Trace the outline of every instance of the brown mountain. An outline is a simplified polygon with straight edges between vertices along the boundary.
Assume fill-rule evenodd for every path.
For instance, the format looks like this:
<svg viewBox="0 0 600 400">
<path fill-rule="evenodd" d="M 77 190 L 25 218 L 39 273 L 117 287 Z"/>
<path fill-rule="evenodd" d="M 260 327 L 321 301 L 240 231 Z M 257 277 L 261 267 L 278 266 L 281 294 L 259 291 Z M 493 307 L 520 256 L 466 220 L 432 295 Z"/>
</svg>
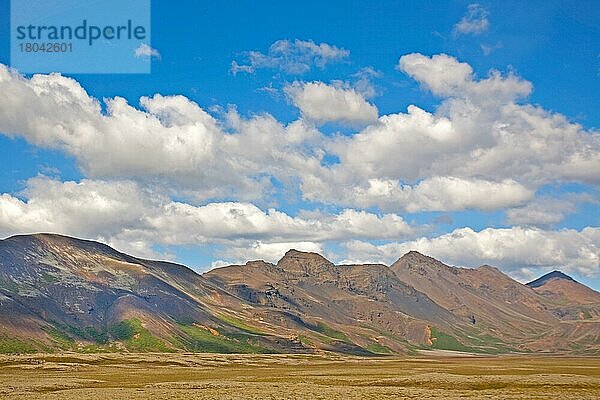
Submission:
<svg viewBox="0 0 600 400">
<path fill-rule="evenodd" d="M 588 314 L 581 318 L 569 318 L 577 304 L 570 299 L 544 295 L 540 292 L 540 288 L 533 288 L 515 281 L 497 269 L 486 265 L 475 269 L 452 267 L 412 250 L 389 267 L 403 281 L 424 293 L 437 303 L 464 320 L 470 321 L 476 338 L 484 338 L 492 336 L 499 340 L 496 345 L 503 343 L 510 347 L 525 350 L 569 350 L 575 341 L 580 345 L 591 345 L 596 347 L 600 344 L 597 340 L 600 328 L 595 318 L 598 307 L 590 307 Z M 577 293 L 585 293 L 592 290 L 582 285 L 576 284 L 584 287 L 571 290 L 572 297 Z M 572 324 L 574 319 L 581 319 L 581 323 Z M 463 342 L 469 341 L 463 337 Z"/>
<path fill-rule="evenodd" d="M 173 351 L 182 349 L 211 351 L 281 351 L 294 346 L 283 338 L 246 332 L 230 317 L 220 314 L 221 304 L 239 304 L 238 300 L 186 267 L 177 264 L 139 259 L 119 252 L 103 244 L 56 235 L 40 234 L 13 237 L 0 241 L 0 352 L 15 349 L 32 350 L 45 350 L 54 348 L 75 349 L 115 349 L 137 351 Z"/>
<path fill-rule="evenodd" d="M 583 305 L 590 304 L 600 304 L 600 293 L 576 281 L 567 275 L 559 271 L 553 271 L 531 282 L 527 283 L 527 286 L 531 287 L 537 292 L 544 296 L 552 298 L 560 302 Z"/>
<path fill-rule="evenodd" d="M 546 298 L 552 305 L 552 311 L 555 316 L 563 320 L 572 320 L 576 321 L 589 320 L 596 320 L 600 321 L 600 293 L 576 281 L 567 275 L 559 271 L 553 271 L 531 282 L 527 283 L 527 286 L 533 289 L 542 296 Z"/>
<path fill-rule="evenodd" d="M 210 282 L 238 296 L 253 306 L 250 313 L 253 317 L 295 330 L 301 329 L 309 342 L 318 342 L 320 347 L 335 349 L 339 346 L 347 347 L 350 342 L 365 348 L 388 348 L 399 351 L 406 348 L 406 343 L 417 345 L 427 344 L 427 327 L 431 323 L 446 327 L 456 321 L 455 317 L 422 293 L 399 280 L 387 266 L 375 264 L 357 265 L 335 265 L 318 254 L 290 250 L 276 265 L 260 261 L 250 262 L 245 265 L 230 266 L 212 270 L 204 275 Z"/>
<path fill-rule="evenodd" d="M 100 243 L 49 234 L 16 236 L 0 241 L 0 352 L 54 351 L 58 349 L 77 351 L 189 351 L 212 352 L 311 352 L 323 350 L 366 355 L 410 352 L 429 348 L 492 353 L 516 351 L 556 351 L 595 352 L 600 345 L 600 325 L 594 291 L 570 280 L 547 279 L 535 288 L 520 284 L 493 267 L 485 266 L 475 269 L 454 268 L 415 252 L 404 255 L 390 268 L 380 264 L 336 265 L 317 254 L 291 250 L 276 264 L 257 261 L 215 269 L 201 276 L 183 265 L 131 257 Z"/>
</svg>

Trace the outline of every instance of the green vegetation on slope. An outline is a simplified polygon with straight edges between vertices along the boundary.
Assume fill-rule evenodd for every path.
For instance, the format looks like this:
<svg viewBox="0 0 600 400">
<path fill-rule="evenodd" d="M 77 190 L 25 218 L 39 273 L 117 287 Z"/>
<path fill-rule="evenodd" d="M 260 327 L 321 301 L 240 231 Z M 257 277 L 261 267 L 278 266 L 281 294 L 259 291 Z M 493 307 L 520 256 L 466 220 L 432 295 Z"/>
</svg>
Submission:
<svg viewBox="0 0 600 400">
<path fill-rule="evenodd" d="M 217 314 L 217 317 L 222 321 L 236 328 L 249 333 L 259 335 L 264 335 L 265 333 L 258 329 L 245 323 L 244 321 L 231 315 L 221 314 Z"/>
<path fill-rule="evenodd" d="M 32 342 L 29 342 L 14 338 L 0 337 L 0 354 L 26 353 L 34 353 L 40 351 L 40 349 L 37 345 Z"/>
<path fill-rule="evenodd" d="M 445 350 L 459 351 L 464 352 L 481 352 L 481 350 L 466 346 L 460 342 L 453 336 L 441 331 L 434 327 L 431 327 L 431 334 L 432 348 L 436 349 Z"/>
<path fill-rule="evenodd" d="M 86 339 L 99 344 L 107 344 L 109 340 L 107 332 L 104 330 L 98 330 L 93 327 L 89 326 L 84 328 L 80 328 L 69 326 L 72 332 L 77 336 L 81 338 Z"/>
<path fill-rule="evenodd" d="M 347 336 L 343 333 L 334 329 L 323 323 L 321 321 L 315 325 L 308 326 L 313 330 L 326 336 L 346 343 L 352 343 Z"/>
<path fill-rule="evenodd" d="M 62 330 L 55 326 L 51 327 L 47 327 L 43 329 L 51 338 L 53 343 L 61 350 L 76 350 L 76 344 L 75 340 Z"/>
<path fill-rule="evenodd" d="M 468 335 L 466 339 L 469 340 L 472 345 L 477 346 L 477 352 L 489 354 L 498 354 L 509 353 L 517 350 L 500 339 L 492 336 L 488 334 L 480 334 L 478 335 Z"/>
<path fill-rule="evenodd" d="M 431 331 L 431 338 L 433 342 L 432 348 L 438 349 L 487 354 L 504 354 L 516 351 L 517 350 L 498 338 L 488 334 L 471 332 L 460 335 L 460 341 L 454 336 L 448 334 L 432 326 Z"/>
<path fill-rule="evenodd" d="M 153 336 L 143 325 L 139 319 L 135 318 L 121 321 L 113 325 L 107 331 L 99 331 L 92 328 L 81 328 L 65 324 L 54 324 L 43 329 L 50 336 L 52 343 L 49 347 L 41 343 L 23 341 L 19 339 L 6 338 L 0 337 L 0 353 L 32 353 L 40 351 L 67 350 L 82 353 L 101 353 L 122 351 L 124 346 L 130 352 L 173 352 L 177 349 L 202 353 L 240 353 L 253 354 L 274 353 L 274 350 L 262 346 L 257 340 L 256 335 L 265 335 L 261 332 L 257 334 L 239 333 L 218 333 L 191 322 L 178 324 L 181 334 L 165 342 Z M 242 329 L 238 321 L 230 320 L 237 323 L 237 329 Z M 114 342 L 122 342 L 122 346 Z"/>
<path fill-rule="evenodd" d="M 136 333 L 136 328 L 137 324 L 132 320 L 124 320 L 110 327 L 110 332 L 113 338 L 117 340 L 127 340 L 133 338 Z"/>
<path fill-rule="evenodd" d="M 206 329 L 192 324 L 188 325 L 179 324 L 179 328 L 187 335 L 176 340 L 186 349 L 190 351 L 197 352 L 232 353 L 271 353 L 274 352 L 261 346 L 257 343 L 253 341 L 251 335 L 239 334 L 231 334 L 223 335 L 219 333 L 215 334 Z"/>
<path fill-rule="evenodd" d="M 370 352 L 376 354 L 391 354 L 394 352 L 389 348 L 379 343 L 375 342 L 374 342 L 370 344 L 365 348 Z"/>
<path fill-rule="evenodd" d="M 110 327 L 110 333 L 117 339 L 123 342 L 124 346 L 130 351 L 147 352 L 173 352 L 174 350 L 170 348 L 160 340 L 156 338 L 144 327 L 139 319 L 135 318 L 132 319 L 124 320 Z"/>
</svg>

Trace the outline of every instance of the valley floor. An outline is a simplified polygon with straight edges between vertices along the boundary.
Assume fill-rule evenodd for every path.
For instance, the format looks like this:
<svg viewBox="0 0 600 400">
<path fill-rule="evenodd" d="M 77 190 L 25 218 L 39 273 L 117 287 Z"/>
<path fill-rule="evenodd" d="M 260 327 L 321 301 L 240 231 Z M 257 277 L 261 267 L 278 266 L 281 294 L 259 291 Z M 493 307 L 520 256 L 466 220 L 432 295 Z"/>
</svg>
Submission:
<svg viewBox="0 0 600 400">
<path fill-rule="evenodd" d="M 596 399 L 600 398 L 600 358 L 587 358 L 514 356 L 494 357 L 463 357 L 429 354 L 409 359 L 344 357 L 333 355 L 260 355 L 156 354 L 53 354 L 44 355 L 0 356 L 0 398 L 9 399 L 282 399 L 465 399 Z"/>
</svg>

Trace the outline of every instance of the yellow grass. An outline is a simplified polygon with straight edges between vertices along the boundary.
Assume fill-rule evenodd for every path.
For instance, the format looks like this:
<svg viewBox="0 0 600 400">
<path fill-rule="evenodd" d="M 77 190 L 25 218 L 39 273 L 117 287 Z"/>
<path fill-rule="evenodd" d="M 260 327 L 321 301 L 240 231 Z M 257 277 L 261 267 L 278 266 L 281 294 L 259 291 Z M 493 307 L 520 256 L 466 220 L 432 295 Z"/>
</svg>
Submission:
<svg viewBox="0 0 600 400">
<path fill-rule="evenodd" d="M 486 399 L 600 399 L 600 358 L 538 357 L 525 356 L 497 357 L 467 357 L 443 356 L 433 353 L 410 359 L 345 357 L 333 355 L 245 355 L 169 354 L 80 354 L 0 356 L 0 398 L 15 399 L 299 399 Z"/>
</svg>

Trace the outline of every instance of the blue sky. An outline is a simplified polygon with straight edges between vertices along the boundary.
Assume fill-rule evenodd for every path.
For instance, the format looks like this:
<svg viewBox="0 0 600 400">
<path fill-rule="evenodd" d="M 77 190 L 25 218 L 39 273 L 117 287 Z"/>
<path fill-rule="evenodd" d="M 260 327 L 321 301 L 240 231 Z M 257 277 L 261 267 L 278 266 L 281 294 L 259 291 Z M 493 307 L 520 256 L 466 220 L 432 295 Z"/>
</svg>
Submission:
<svg viewBox="0 0 600 400">
<path fill-rule="evenodd" d="M 0 86 L 0 158 L 3 172 L 0 176 L 0 231 L 1 235 L 47 230 L 105 241 L 135 255 L 171 258 L 200 270 L 249 258 L 277 259 L 288 246 L 321 251 L 336 261 L 377 261 L 389 263 L 411 247 L 456 265 L 475 266 L 490 262 L 522 281 L 559 268 L 598 289 L 600 285 L 600 218 L 598 185 L 600 181 L 600 58 L 599 3 L 591 1 L 550 1 L 541 6 L 519 1 L 485 2 L 324 2 L 238 1 L 214 3 L 152 1 L 152 46 L 161 56 L 151 58 L 152 74 L 64 74 L 71 80 L 31 79 L 6 72 Z M 1 4 L 0 63 L 10 66 L 8 40 L 8 6 Z M 71 106 L 97 100 L 101 108 Z M 129 106 L 112 103 L 103 100 L 123 97 Z M 39 95 L 45 85 L 52 86 L 50 96 Z M 57 101 L 62 90 L 69 92 L 66 102 Z"/>
</svg>

